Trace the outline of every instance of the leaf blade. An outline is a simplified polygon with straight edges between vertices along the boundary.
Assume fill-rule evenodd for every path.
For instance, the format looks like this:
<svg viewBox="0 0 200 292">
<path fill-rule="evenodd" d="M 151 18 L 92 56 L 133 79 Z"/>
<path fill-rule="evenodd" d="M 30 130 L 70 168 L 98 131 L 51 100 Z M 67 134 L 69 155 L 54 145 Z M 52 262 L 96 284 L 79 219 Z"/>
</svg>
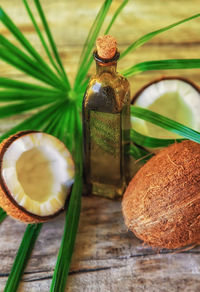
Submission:
<svg viewBox="0 0 200 292">
<path fill-rule="evenodd" d="M 52 105 L 51 105 L 48 107 L 42 110 L 41 110 L 37 113 L 33 114 L 33 115 L 17 125 L 2 135 L 1 134 L 0 141 L 0 142 L 19 131 L 30 130 L 40 130 L 44 124 L 46 124 L 48 117 L 58 109 L 61 104 L 62 107 L 62 103 L 56 103 Z"/>
<path fill-rule="evenodd" d="M 139 147 L 133 143 L 131 143 L 128 153 L 129 154 L 133 157 L 134 157 L 135 161 L 135 163 L 140 163 L 141 165 L 146 163 L 150 158 L 154 156 L 154 154 L 150 152 L 143 148 Z"/>
<path fill-rule="evenodd" d="M 27 1 L 28 0 L 23 0 L 23 2 L 27 11 L 28 14 L 34 26 L 40 40 L 52 65 L 54 68 L 58 73 L 58 74 L 62 74 L 61 73 L 53 59 L 47 45 L 45 40 L 43 36 L 41 30 L 40 32 L 39 26 L 38 26 L 34 16 Z"/>
<path fill-rule="evenodd" d="M 0 20 L 8 29 L 13 35 L 22 45 L 26 50 L 38 63 L 43 65 L 43 67 L 48 71 L 46 72 L 51 72 L 52 75 L 54 75 L 54 73 L 48 65 L 40 56 L 28 40 L 17 27 L 10 18 L 0 6 Z"/>
<path fill-rule="evenodd" d="M 64 97 L 64 93 L 58 91 L 48 90 L 38 90 L 36 89 L 32 91 L 33 90 L 22 90 L 14 89 L 16 90 L 11 90 L 7 89 L 9 90 L 0 90 L 0 100 L 1 102 L 18 101 L 26 101 L 28 102 L 32 100 L 35 101 L 37 100 L 45 102 L 52 102 Z"/>
<path fill-rule="evenodd" d="M 80 80 L 79 86 L 77 86 L 76 91 L 79 91 L 80 88 L 84 87 L 84 83 L 88 81 L 84 79 L 87 73 L 88 72 L 93 60 L 93 56 L 92 55 L 88 58 L 90 59 L 86 62 L 85 61 L 85 66 L 84 70 L 82 74 L 79 75 L 81 75 L 79 80 Z M 113 24 L 116 20 L 119 15 L 123 9 L 127 4 L 130 1 L 128 0 L 124 0 L 120 6 L 118 8 L 114 14 L 107 28 L 106 29 L 104 34 L 108 34 Z M 98 19 L 94 20 L 97 21 L 97 20 Z M 81 79 L 82 77 L 82 81 Z"/>
<path fill-rule="evenodd" d="M 168 60 L 164 60 L 148 61 L 140 63 L 137 64 L 126 69 L 122 71 L 122 73 L 125 77 L 129 77 L 143 72 L 158 70 L 162 70 L 181 69 L 199 69 L 200 67 L 200 59 L 170 59 Z"/>
<path fill-rule="evenodd" d="M 75 242 L 76 234 L 78 229 L 78 225 L 81 207 L 82 178 L 82 133 L 80 119 L 79 114 L 76 108 L 75 131 L 75 151 L 74 156 L 76 168 L 75 181 L 73 187 L 68 209 L 66 213 L 66 218 L 63 236 L 55 269 L 50 290 L 52 292 L 64 292 L 68 273 L 69 271 L 70 264 Z"/>
<path fill-rule="evenodd" d="M 135 117 L 140 118 L 163 128 L 167 130 L 177 134 L 183 137 L 184 138 L 191 140 L 195 142 L 200 143 L 200 133 L 190 128 L 172 120 L 159 114 L 143 108 L 134 106 L 132 104 L 131 109 L 131 115 Z"/>
<path fill-rule="evenodd" d="M 100 30 L 102 26 L 104 20 L 107 14 L 109 9 L 112 2 L 112 0 L 105 0 L 91 28 L 88 36 L 84 45 L 83 51 L 82 51 L 80 60 L 80 64 L 78 70 L 78 72 L 75 79 L 74 87 L 75 91 L 79 85 L 80 81 L 83 80 L 87 73 L 91 65 L 92 61 L 91 51 L 92 51 L 95 41 Z"/>
<path fill-rule="evenodd" d="M 0 209 L 0 225 L 2 223 L 7 216 L 6 212 L 1 208 Z"/>
<path fill-rule="evenodd" d="M 29 224 L 27 227 L 22 240 L 15 259 L 4 290 L 6 292 L 12 292 L 17 291 L 21 277 L 23 273 L 26 264 L 30 256 L 32 249 L 33 248 L 40 231 L 42 224 Z"/>
<path fill-rule="evenodd" d="M 40 100 L 32 100 L 28 102 L 30 103 L 23 102 L 17 103 L 11 104 L 13 105 L 8 105 L 0 107 L 0 119 L 14 115 L 16 115 L 33 109 L 41 107 L 54 102 L 54 100 L 48 100 L 50 101 L 44 100 L 46 101 Z"/>
<path fill-rule="evenodd" d="M 105 33 L 104 33 L 105 35 L 108 34 L 112 26 L 123 9 L 123 8 L 128 4 L 129 0 L 124 0 L 120 6 L 118 8 L 114 14 L 107 28 L 106 29 Z"/>
<path fill-rule="evenodd" d="M 49 117 L 47 125 L 43 128 L 43 131 L 50 134 L 53 133 L 55 136 L 55 132 L 57 132 L 57 128 L 62 125 L 59 124 L 61 123 L 59 123 L 62 116 L 66 109 L 66 105 L 61 105 L 59 109 L 60 110 L 55 111 L 51 116 L 52 117 Z"/>
<path fill-rule="evenodd" d="M 13 66 L 19 70 L 26 73 L 32 77 L 51 86 L 55 86 L 56 85 L 51 83 L 53 82 L 51 81 L 43 74 L 42 74 L 36 70 L 36 69 L 25 62 L 21 61 L 20 58 L 15 55 L 14 55 L 8 50 L 4 48 L 0 48 L 0 59 L 1 59 L 9 64 Z M 56 86 L 57 88 L 57 85 Z"/>
<path fill-rule="evenodd" d="M 0 43 L 2 47 L 0 49 L 0 55 L 2 59 L 7 60 L 8 60 L 8 57 L 11 63 L 11 60 L 15 60 L 14 66 L 18 69 L 23 69 L 27 71 L 24 71 L 33 77 L 40 80 L 40 79 L 49 84 L 58 88 L 63 86 L 62 82 L 59 79 L 56 75 L 56 74 L 46 70 L 43 66 L 30 57 L 4 37 L 4 36 L 0 35 Z M 7 59 L 6 58 L 7 55 Z"/>
<path fill-rule="evenodd" d="M 41 5 L 39 0 L 34 0 L 35 4 L 42 22 L 48 39 L 53 52 L 55 58 L 62 72 L 66 82 L 67 87 L 68 91 L 71 87 L 67 76 L 63 66 L 60 58 L 54 41 L 50 30 L 44 13 Z"/>
<path fill-rule="evenodd" d="M 148 136 L 143 135 L 140 133 L 139 133 L 133 129 L 131 129 L 131 135 L 130 133 L 131 141 L 133 142 L 140 146 L 144 147 L 157 148 L 162 147 L 166 147 L 176 142 L 179 142 L 185 140 L 183 139 L 160 139 Z"/>
<path fill-rule="evenodd" d="M 171 29 L 186 22 L 194 19 L 200 17 L 200 14 L 196 14 L 192 16 L 184 19 L 180 21 L 174 23 L 170 25 L 164 27 L 158 30 L 156 30 L 145 35 L 141 37 L 130 45 L 126 50 L 121 53 L 120 59 L 122 59 L 124 57 L 129 53 L 137 48 L 141 46 L 159 34 Z"/>
<path fill-rule="evenodd" d="M 7 88 L 27 90 L 36 90 L 51 91 L 55 91 L 57 90 L 55 89 L 50 87 L 46 87 L 39 85 L 26 82 L 16 80 L 8 78 L 2 77 L 0 77 L 0 87 L 3 88 Z M 56 91 L 58 92 L 60 92 L 60 90 Z"/>
</svg>

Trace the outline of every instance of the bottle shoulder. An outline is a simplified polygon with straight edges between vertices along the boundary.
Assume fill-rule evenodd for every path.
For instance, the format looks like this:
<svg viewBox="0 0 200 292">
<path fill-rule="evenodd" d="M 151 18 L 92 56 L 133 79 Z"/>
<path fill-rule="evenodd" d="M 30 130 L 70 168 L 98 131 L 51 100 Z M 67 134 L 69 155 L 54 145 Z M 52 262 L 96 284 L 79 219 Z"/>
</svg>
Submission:
<svg viewBox="0 0 200 292">
<path fill-rule="evenodd" d="M 88 88 L 87 88 L 84 99 L 84 103 L 87 107 L 91 108 L 95 108 L 96 110 L 100 110 L 120 112 L 125 104 L 130 104 L 130 86 L 128 80 L 124 77 L 118 73 L 113 75 L 105 71 L 103 74 L 97 75 L 92 76 L 89 82 Z"/>
<path fill-rule="evenodd" d="M 88 88 L 96 84 L 98 84 L 99 87 L 108 86 L 108 85 L 115 88 L 118 87 L 124 87 L 128 89 L 130 88 L 130 85 L 128 81 L 124 76 L 119 73 L 114 74 L 107 72 L 103 72 L 102 74 L 98 75 L 99 74 L 93 75 L 90 79 Z"/>
</svg>

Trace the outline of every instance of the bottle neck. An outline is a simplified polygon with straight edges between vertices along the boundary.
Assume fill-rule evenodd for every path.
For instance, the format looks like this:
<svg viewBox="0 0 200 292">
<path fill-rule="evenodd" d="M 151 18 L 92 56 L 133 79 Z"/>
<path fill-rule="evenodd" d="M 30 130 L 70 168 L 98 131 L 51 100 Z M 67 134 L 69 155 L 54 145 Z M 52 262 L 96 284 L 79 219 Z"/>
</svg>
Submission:
<svg viewBox="0 0 200 292">
<path fill-rule="evenodd" d="M 120 55 L 118 51 L 116 52 L 115 56 L 111 59 L 101 59 L 98 55 L 96 49 L 93 54 L 94 58 L 96 62 L 96 71 L 98 75 L 106 72 L 112 74 L 116 74 L 117 64 L 117 60 L 118 60 Z"/>
<path fill-rule="evenodd" d="M 99 75 L 106 72 L 112 74 L 116 74 L 117 64 L 117 62 L 115 62 L 104 64 L 98 61 L 96 61 L 96 71 L 98 75 Z"/>
</svg>

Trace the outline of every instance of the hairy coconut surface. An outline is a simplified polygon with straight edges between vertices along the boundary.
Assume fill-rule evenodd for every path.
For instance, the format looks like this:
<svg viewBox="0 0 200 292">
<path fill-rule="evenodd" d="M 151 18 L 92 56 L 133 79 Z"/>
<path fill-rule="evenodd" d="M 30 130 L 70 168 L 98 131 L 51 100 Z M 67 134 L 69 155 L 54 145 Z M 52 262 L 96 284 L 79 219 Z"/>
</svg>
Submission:
<svg viewBox="0 0 200 292">
<path fill-rule="evenodd" d="M 174 144 L 164 149 L 152 158 L 142 167 L 131 181 L 124 195 L 122 203 L 122 209 L 126 226 L 139 238 L 149 245 L 154 247 L 174 249 L 193 244 L 200 244 L 200 144 L 190 141 L 182 141 L 184 142 Z"/>
</svg>

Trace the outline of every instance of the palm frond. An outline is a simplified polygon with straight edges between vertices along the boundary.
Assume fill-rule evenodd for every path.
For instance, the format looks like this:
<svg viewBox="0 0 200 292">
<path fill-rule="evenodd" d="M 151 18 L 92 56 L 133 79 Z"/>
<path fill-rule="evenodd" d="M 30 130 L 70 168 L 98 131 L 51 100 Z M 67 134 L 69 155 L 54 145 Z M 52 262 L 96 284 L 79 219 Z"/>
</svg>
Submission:
<svg viewBox="0 0 200 292">
<path fill-rule="evenodd" d="M 145 35 L 140 38 L 134 42 L 125 50 L 121 53 L 120 58 L 121 59 L 134 50 L 139 47 L 146 43 L 153 38 L 159 34 L 160 34 L 173 28 L 184 23 L 194 19 L 200 17 L 200 14 L 197 14 L 182 20 L 169 25 L 162 28 L 158 30 L 156 30 Z"/>
<path fill-rule="evenodd" d="M 21 244 L 19 248 L 14 262 L 10 273 L 4 291 L 8 292 L 12 292 L 17 291 L 21 277 L 23 273 L 26 264 L 31 254 L 32 249 L 35 243 L 40 231 L 42 224 L 29 224 L 27 227 L 22 240 Z"/>
<path fill-rule="evenodd" d="M 47 100 L 43 100 L 39 99 L 35 100 L 30 100 L 28 103 L 24 101 L 25 102 L 12 103 L 11 105 L 1 106 L 0 109 L 0 119 L 1 119 L 22 113 L 27 111 L 41 107 L 55 102 L 54 98 L 49 99 Z"/>
<path fill-rule="evenodd" d="M 70 265 L 72 255 L 74 247 L 76 235 L 78 228 L 79 219 L 81 207 L 82 182 L 82 132 L 80 119 L 78 110 L 76 108 L 74 113 L 75 117 L 75 127 L 74 131 L 75 147 L 74 157 L 76 168 L 75 181 L 73 185 L 72 191 L 68 208 L 66 215 L 64 231 L 61 244 L 53 277 L 50 292 L 64 292 Z"/>
<path fill-rule="evenodd" d="M 16 89 L 29 90 L 30 92 L 36 90 L 36 91 L 38 90 L 47 92 L 51 91 L 60 93 L 61 90 L 59 89 L 49 87 L 45 87 L 43 86 L 30 83 L 16 80 L 8 78 L 0 77 L 0 88 L 7 88 L 15 90 Z"/>
<path fill-rule="evenodd" d="M 68 105 L 63 106 L 63 113 L 61 117 L 60 118 L 58 125 L 57 130 L 56 130 L 54 135 L 58 138 L 66 145 L 67 138 L 65 137 L 69 136 L 68 129 L 68 117 L 69 117 L 71 113 L 70 108 L 70 104 L 66 104 Z"/>
<path fill-rule="evenodd" d="M 0 20 L 8 29 L 12 34 L 21 44 L 25 49 L 35 60 L 38 64 L 40 64 L 45 68 L 46 72 L 49 72 L 55 75 L 54 73 L 48 65 L 41 57 L 38 53 L 17 27 L 12 21 L 2 8 L 0 8 Z M 0 52 L 2 50 L 1 48 Z M 33 63 L 34 65 L 34 62 Z M 63 84 L 64 86 L 64 83 Z"/>
<path fill-rule="evenodd" d="M 0 209 L 0 225 L 2 223 L 7 216 L 6 212 L 1 208 Z"/>
<path fill-rule="evenodd" d="M 160 139 L 143 135 L 144 134 L 139 133 L 133 129 L 131 129 L 131 135 L 130 133 L 131 141 L 140 146 L 145 147 L 154 148 L 165 147 L 170 145 L 176 142 L 180 142 L 185 139 Z"/>
<path fill-rule="evenodd" d="M 42 34 L 41 30 L 39 28 L 39 26 L 38 26 L 34 16 L 27 1 L 28 0 L 23 0 L 25 7 L 30 18 L 32 22 L 43 46 L 50 61 L 52 65 L 59 75 L 61 74 L 61 78 L 62 76 L 61 71 L 60 71 L 53 58 L 52 57 L 51 53 Z"/>
<path fill-rule="evenodd" d="M 91 28 L 83 48 L 80 59 L 80 63 L 76 77 L 74 87 L 75 91 L 80 85 L 80 83 L 85 77 L 91 64 L 91 53 L 95 43 L 97 37 L 99 33 L 105 18 L 112 2 L 112 0 L 105 0 L 93 24 Z"/>
<path fill-rule="evenodd" d="M 155 155 L 142 147 L 140 147 L 134 143 L 131 143 L 131 144 L 127 152 L 127 154 L 131 155 L 135 159 L 135 163 L 139 163 L 141 165 L 145 164 L 150 158 L 154 156 Z"/>
<path fill-rule="evenodd" d="M 15 67 L 19 70 L 24 72 L 38 80 L 48 84 L 57 88 L 63 88 L 63 83 L 59 80 L 55 74 L 51 75 L 48 71 L 48 74 L 41 65 L 39 65 L 19 49 L 15 46 L 13 45 L 2 36 L 0 36 L 0 42 L 1 46 L 3 41 L 5 45 L 0 47 L 0 59 L 1 59 Z"/>
<path fill-rule="evenodd" d="M 86 76 L 91 66 L 93 59 L 93 54 L 92 56 L 90 52 L 90 56 L 87 62 L 85 62 L 85 67 L 83 71 L 80 79 L 80 83 L 78 85 L 76 89 L 76 90 L 78 93 L 80 89 L 83 93 L 85 91 L 89 80 L 89 78 L 86 78 Z M 110 30 L 117 18 L 120 14 L 123 9 L 127 4 L 129 0 L 124 0 L 120 6 L 118 8 L 114 14 L 107 28 L 106 29 L 104 34 L 108 34 Z M 93 29 L 93 27 L 98 20 L 98 15 L 92 27 Z M 85 43 L 85 47 L 86 49 L 86 45 Z M 93 43 L 93 45 L 92 48 L 94 45 Z M 101 10 L 100 11 L 101 13 Z"/>
<path fill-rule="evenodd" d="M 60 126 L 63 127 L 60 124 L 61 117 L 66 114 L 67 106 L 68 108 L 68 103 L 67 103 L 60 107 L 59 112 L 58 110 L 53 113 L 48 119 L 48 123 L 46 125 L 43 129 L 44 132 L 51 134 L 53 133 L 54 136 L 57 136 L 55 135 L 57 132 L 57 128 L 58 130 Z M 59 136 L 58 138 L 61 140 Z"/>
<path fill-rule="evenodd" d="M 191 140 L 195 142 L 200 143 L 200 133 L 194 130 L 175 121 L 163 116 L 159 114 L 143 108 L 134 106 L 131 106 L 131 115 L 135 117 L 140 118 L 147 121 L 152 123 L 162 128 L 177 134 L 183 137 L 184 138 Z"/>
<path fill-rule="evenodd" d="M 0 90 L 0 100 L 1 102 L 20 101 L 24 101 L 28 102 L 37 100 L 41 102 L 42 100 L 44 105 L 45 104 L 49 102 L 54 102 L 57 100 L 62 99 L 65 97 L 63 92 L 56 91 L 52 90 L 36 90 L 38 89 L 33 90 L 10 89 L 6 90 Z"/>
<path fill-rule="evenodd" d="M 53 53 L 58 65 L 59 66 L 64 77 L 66 82 L 67 88 L 69 90 L 71 86 L 70 85 L 69 81 L 63 66 L 60 58 L 52 35 L 47 22 L 46 19 L 46 18 L 39 0 L 34 0 L 35 4 L 42 22 L 47 36 L 49 42 L 52 49 Z"/>
<path fill-rule="evenodd" d="M 5 133 L 0 137 L 0 142 L 12 135 L 20 131 L 29 130 L 40 130 L 45 126 L 48 121 L 48 119 L 54 112 L 59 111 L 59 109 L 63 107 L 64 102 L 59 102 L 61 103 L 55 103 L 42 110 L 41 110 L 37 113 L 33 114 L 33 115 L 17 125 Z"/>
<path fill-rule="evenodd" d="M 200 59 L 171 59 L 167 60 L 164 60 L 148 61 L 140 63 L 137 64 L 127 69 L 123 69 L 122 73 L 125 77 L 129 77 L 143 72 L 149 71 L 160 70 L 179 69 L 196 69 L 200 68 Z"/>
<path fill-rule="evenodd" d="M 118 8 L 114 14 L 108 26 L 105 31 L 105 35 L 108 34 L 110 30 L 117 18 L 120 14 L 125 6 L 128 4 L 129 0 L 124 0 L 120 6 Z"/>
</svg>

